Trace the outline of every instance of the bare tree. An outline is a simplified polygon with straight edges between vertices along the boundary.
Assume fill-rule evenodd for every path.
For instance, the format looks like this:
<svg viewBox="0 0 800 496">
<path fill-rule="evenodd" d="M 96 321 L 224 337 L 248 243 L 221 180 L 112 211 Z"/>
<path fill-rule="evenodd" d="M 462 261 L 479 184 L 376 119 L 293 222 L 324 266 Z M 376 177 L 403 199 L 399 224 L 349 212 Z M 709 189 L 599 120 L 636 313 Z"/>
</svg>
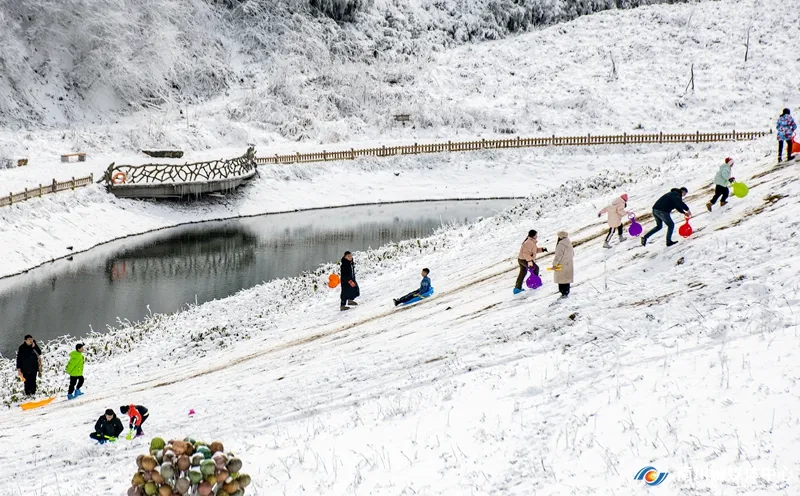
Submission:
<svg viewBox="0 0 800 496">
<path fill-rule="evenodd" d="M 692 92 L 694 93 L 695 87 L 694 81 L 694 77 L 693 64 L 691 65 L 690 74 L 690 80 L 686 87 L 685 91 L 689 91 L 688 90 L 691 85 Z"/>
<path fill-rule="evenodd" d="M 752 27 L 752 22 L 748 25 L 746 33 L 746 41 L 745 46 L 746 48 L 744 60 L 746 62 L 748 61 L 749 51 L 750 38 Z"/>
</svg>

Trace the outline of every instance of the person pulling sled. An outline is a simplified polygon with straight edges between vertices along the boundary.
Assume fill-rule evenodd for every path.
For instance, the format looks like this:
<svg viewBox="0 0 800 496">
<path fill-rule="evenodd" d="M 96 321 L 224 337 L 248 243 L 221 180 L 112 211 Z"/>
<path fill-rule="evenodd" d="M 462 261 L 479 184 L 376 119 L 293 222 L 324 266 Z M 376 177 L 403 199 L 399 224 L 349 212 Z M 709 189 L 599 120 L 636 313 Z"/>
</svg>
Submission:
<svg viewBox="0 0 800 496">
<path fill-rule="evenodd" d="M 667 248 L 678 243 L 672 240 L 672 236 L 674 229 L 674 223 L 670 216 L 671 210 L 676 210 L 688 217 L 692 217 L 688 206 L 683 202 L 683 198 L 688 192 L 688 188 L 682 187 L 680 189 L 674 188 L 669 192 L 662 196 L 653 206 L 652 214 L 656 222 L 656 226 L 643 236 L 641 240 L 642 246 L 646 246 L 648 239 L 657 232 L 661 230 L 664 224 L 667 224 L 666 243 Z"/>
<path fill-rule="evenodd" d="M 612 201 L 610 205 L 604 208 L 598 213 L 598 218 L 607 213 L 607 220 L 609 229 L 603 245 L 604 248 L 611 248 L 610 242 L 615 231 L 618 233 L 618 238 L 620 243 L 624 240 L 623 231 L 623 223 L 622 219 L 626 216 L 630 215 L 630 212 L 626 211 L 628 195 L 624 193 Z"/>
<path fill-rule="evenodd" d="M 714 182 L 715 184 L 715 192 L 711 200 L 705 205 L 710 213 L 719 198 L 720 200 L 720 206 L 726 206 L 729 193 L 729 184 L 734 182 L 735 178 L 731 176 L 734 162 L 732 158 L 728 157 L 720 167 L 715 176 Z"/>
<path fill-rule="evenodd" d="M 547 249 L 543 247 L 538 247 L 538 235 L 536 230 L 530 230 L 520 249 L 518 257 L 519 273 L 515 285 L 513 293 L 517 294 L 522 292 L 522 286 L 526 273 L 530 270 L 538 276 L 539 274 L 539 266 L 534 262 L 538 253 L 547 252 Z"/>
<path fill-rule="evenodd" d="M 341 267 L 340 278 L 341 284 L 340 307 L 340 311 L 350 310 L 347 305 L 354 306 L 358 306 L 354 300 L 360 295 L 360 290 L 356 278 L 353 256 L 350 251 L 346 251 L 341 260 Z"/>
</svg>

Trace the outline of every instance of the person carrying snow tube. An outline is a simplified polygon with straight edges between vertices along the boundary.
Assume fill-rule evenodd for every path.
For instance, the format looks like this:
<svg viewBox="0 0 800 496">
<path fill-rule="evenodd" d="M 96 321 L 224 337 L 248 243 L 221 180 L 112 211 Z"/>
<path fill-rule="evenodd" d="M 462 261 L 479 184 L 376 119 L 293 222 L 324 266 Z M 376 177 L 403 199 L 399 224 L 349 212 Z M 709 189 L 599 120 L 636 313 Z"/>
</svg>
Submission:
<svg viewBox="0 0 800 496">
<path fill-rule="evenodd" d="M 793 118 L 790 113 L 790 109 L 785 108 L 778 120 L 776 125 L 778 144 L 778 163 L 782 162 L 782 154 L 784 142 L 787 144 L 787 152 L 786 156 L 788 161 L 793 159 L 793 140 L 797 126 Z"/>
<path fill-rule="evenodd" d="M 340 311 L 350 310 L 347 305 L 358 306 L 354 300 L 361 294 L 356 280 L 354 264 L 352 255 L 350 251 L 346 251 L 341 260 L 340 282 L 341 281 Z"/>
<path fill-rule="evenodd" d="M 37 374 L 41 378 L 42 372 L 41 356 L 42 352 L 38 345 L 31 335 L 25 335 L 23 344 L 18 349 L 16 362 L 17 374 L 24 382 L 24 392 L 26 396 L 34 396 L 37 390 Z"/>
<path fill-rule="evenodd" d="M 735 178 L 731 176 L 734 160 L 728 156 L 720 167 L 714 178 L 715 192 L 710 202 L 705 205 L 710 213 L 719 198 L 720 200 L 720 206 L 726 206 L 729 193 L 729 184 L 734 182 Z"/>
<path fill-rule="evenodd" d="M 514 289 L 514 295 L 522 292 L 522 286 L 526 273 L 530 270 L 538 276 L 539 274 L 539 266 L 534 262 L 538 253 L 547 252 L 547 249 L 543 247 L 541 248 L 537 246 L 538 239 L 537 230 L 530 230 L 527 237 L 522 244 L 520 250 L 518 257 L 519 272 Z"/>
<path fill-rule="evenodd" d="M 394 305 L 397 306 L 400 304 L 405 303 L 415 298 L 428 293 L 431 289 L 431 282 L 428 276 L 430 272 L 428 268 L 423 268 L 421 274 L 422 278 L 419 289 L 411 292 L 397 299 L 393 299 Z"/>
<path fill-rule="evenodd" d="M 554 274 L 554 282 L 558 284 L 559 290 L 561 294 L 561 298 L 567 298 L 570 292 L 570 286 L 574 278 L 574 251 L 572 243 L 568 236 L 568 232 L 560 230 L 557 234 L 558 239 L 551 269 Z"/>
<path fill-rule="evenodd" d="M 91 433 L 89 437 L 97 441 L 102 444 L 109 440 L 114 441 L 123 432 L 124 428 L 119 418 L 117 417 L 112 409 L 106 409 L 105 414 L 99 417 L 95 425 L 95 432 Z"/>
<path fill-rule="evenodd" d="M 83 351 L 84 345 L 80 343 L 76 345 L 76 349 L 69 354 L 69 361 L 66 367 L 66 372 L 70 377 L 67 397 L 69 401 L 83 394 L 80 390 L 84 382 L 83 372 L 84 364 L 84 360 Z"/>
<path fill-rule="evenodd" d="M 124 415 L 128 415 L 129 419 L 129 430 L 136 430 L 136 437 L 144 436 L 141 425 L 147 420 L 149 414 L 148 409 L 141 405 L 135 405 L 132 404 L 120 407 L 120 412 Z"/>
<path fill-rule="evenodd" d="M 616 229 L 620 243 L 624 240 L 622 222 L 623 217 L 631 214 L 625 210 L 627 205 L 628 195 L 624 193 L 619 197 L 613 200 L 610 205 L 604 208 L 598 213 L 598 218 L 607 213 L 607 220 L 609 228 L 603 247 L 611 249 L 610 241 Z"/>
<path fill-rule="evenodd" d="M 662 196 L 653 206 L 652 214 L 656 222 L 656 226 L 643 236 L 641 240 L 642 246 L 646 246 L 648 238 L 662 229 L 663 224 L 667 224 L 666 245 L 668 247 L 678 243 L 672 240 L 672 236 L 674 229 L 674 223 L 671 218 L 670 214 L 672 210 L 676 210 L 688 217 L 692 217 L 688 206 L 684 203 L 682 199 L 688 192 L 688 188 L 682 187 L 680 189 L 674 188 L 669 192 Z"/>
</svg>

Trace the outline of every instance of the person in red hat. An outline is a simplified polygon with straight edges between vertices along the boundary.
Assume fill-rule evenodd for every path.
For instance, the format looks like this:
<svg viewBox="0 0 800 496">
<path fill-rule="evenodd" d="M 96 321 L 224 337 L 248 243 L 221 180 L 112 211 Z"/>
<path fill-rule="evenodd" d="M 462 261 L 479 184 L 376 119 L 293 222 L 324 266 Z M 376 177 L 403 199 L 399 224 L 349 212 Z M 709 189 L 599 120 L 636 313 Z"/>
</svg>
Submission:
<svg viewBox="0 0 800 496">
<path fill-rule="evenodd" d="M 715 184 L 715 192 L 710 202 L 705 205 L 710 213 L 711 212 L 718 199 L 721 199 L 720 206 L 726 206 L 729 193 L 729 184 L 734 182 L 735 178 L 731 176 L 734 162 L 732 158 L 728 157 L 720 167 L 715 176 L 714 182 Z"/>
<path fill-rule="evenodd" d="M 608 215 L 607 220 L 609 228 L 603 247 L 611 249 L 610 240 L 612 239 L 615 229 L 618 234 L 618 238 L 620 242 L 624 241 L 622 222 L 623 217 L 630 215 L 630 212 L 626 211 L 628 196 L 625 192 L 619 197 L 613 200 L 610 205 L 601 210 L 598 214 L 600 218 L 604 213 Z"/>
</svg>

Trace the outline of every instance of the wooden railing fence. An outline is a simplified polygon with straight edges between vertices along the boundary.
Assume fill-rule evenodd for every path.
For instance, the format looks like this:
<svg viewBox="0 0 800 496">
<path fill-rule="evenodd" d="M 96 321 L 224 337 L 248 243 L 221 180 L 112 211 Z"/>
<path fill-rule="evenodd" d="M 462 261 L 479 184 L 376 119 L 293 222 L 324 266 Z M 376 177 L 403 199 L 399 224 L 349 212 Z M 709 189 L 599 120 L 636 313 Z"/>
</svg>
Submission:
<svg viewBox="0 0 800 496">
<path fill-rule="evenodd" d="M 6 196 L 0 197 L 0 207 L 7 206 L 22 202 L 34 198 L 39 198 L 45 195 L 87 186 L 93 183 L 93 173 L 88 176 L 77 178 L 73 177 L 71 180 L 61 181 L 54 179 L 51 184 L 45 186 L 40 184 L 38 188 L 31 189 L 27 188 L 22 192 L 14 193 L 10 193 Z"/>
<path fill-rule="evenodd" d="M 751 131 L 739 132 L 733 130 L 732 132 L 714 133 L 667 133 L 607 135 L 561 136 L 530 138 L 492 139 L 486 140 L 422 144 L 404 145 L 399 146 L 344 150 L 331 152 L 300 153 L 256 158 L 257 164 L 284 164 L 347 160 L 365 156 L 383 157 L 431 153 L 472 151 L 481 150 L 557 146 L 574 146 L 681 143 L 699 143 L 753 140 L 770 134 L 770 132 Z"/>
</svg>

